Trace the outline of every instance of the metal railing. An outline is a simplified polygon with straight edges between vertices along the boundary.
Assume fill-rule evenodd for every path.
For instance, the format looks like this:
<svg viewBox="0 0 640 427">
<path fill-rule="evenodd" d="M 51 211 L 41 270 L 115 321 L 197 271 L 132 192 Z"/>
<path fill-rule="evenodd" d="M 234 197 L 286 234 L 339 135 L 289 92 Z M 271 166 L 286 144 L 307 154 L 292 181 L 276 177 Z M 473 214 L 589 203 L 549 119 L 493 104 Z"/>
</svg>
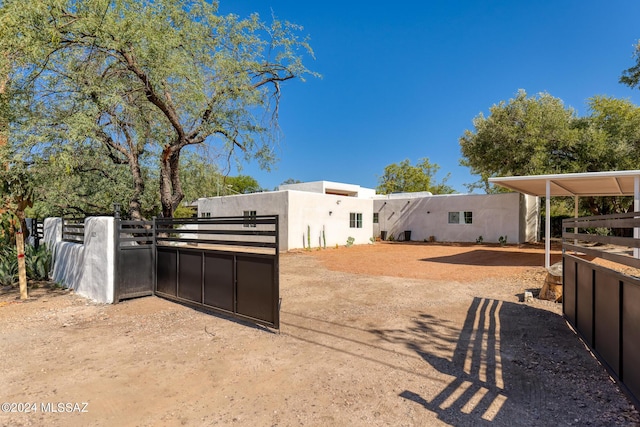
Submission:
<svg viewBox="0 0 640 427">
<path fill-rule="evenodd" d="M 84 231 L 85 229 L 84 218 L 71 217 L 67 217 L 62 219 L 62 241 L 77 243 L 84 244 Z"/>
</svg>

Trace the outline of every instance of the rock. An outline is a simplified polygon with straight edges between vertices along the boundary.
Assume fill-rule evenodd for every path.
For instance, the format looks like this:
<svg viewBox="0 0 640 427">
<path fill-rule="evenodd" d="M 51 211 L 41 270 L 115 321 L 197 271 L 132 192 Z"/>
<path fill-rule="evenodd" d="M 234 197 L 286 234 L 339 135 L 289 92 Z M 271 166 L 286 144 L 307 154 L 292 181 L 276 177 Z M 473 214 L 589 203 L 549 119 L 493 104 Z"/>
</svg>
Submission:
<svg viewBox="0 0 640 427">
<path fill-rule="evenodd" d="M 543 286 L 540 292 L 539 298 L 542 299 L 558 302 L 562 302 L 563 276 L 562 269 L 562 261 L 554 264 L 547 269 L 548 272 Z"/>
<path fill-rule="evenodd" d="M 524 302 L 528 303 L 532 303 L 533 301 L 533 293 L 529 291 L 525 291 L 524 294 Z"/>
</svg>

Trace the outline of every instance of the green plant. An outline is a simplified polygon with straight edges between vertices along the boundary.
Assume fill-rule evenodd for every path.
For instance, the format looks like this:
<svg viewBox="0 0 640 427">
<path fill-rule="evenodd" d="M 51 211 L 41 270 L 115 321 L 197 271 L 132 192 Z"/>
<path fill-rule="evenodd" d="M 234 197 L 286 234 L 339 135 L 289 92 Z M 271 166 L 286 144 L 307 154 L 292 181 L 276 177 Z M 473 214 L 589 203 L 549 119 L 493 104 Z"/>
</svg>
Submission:
<svg viewBox="0 0 640 427">
<path fill-rule="evenodd" d="M 0 247 L 0 285 L 5 286 L 12 286 L 17 280 L 18 273 L 17 252 L 14 247 L 4 245 Z"/>
<path fill-rule="evenodd" d="M 483 242 L 483 237 L 481 234 L 476 240 L 476 244 L 482 244 Z"/>
<path fill-rule="evenodd" d="M 503 236 L 500 236 L 498 240 L 501 246 L 505 246 L 507 243 L 507 235 Z"/>
<path fill-rule="evenodd" d="M 387 240 L 390 241 L 394 241 L 395 239 L 393 235 L 394 234 L 390 234 L 387 236 Z"/>
<path fill-rule="evenodd" d="M 346 246 L 349 247 L 353 245 L 355 241 L 355 238 L 354 238 L 350 236 L 347 239 L 347 241 Z"/>
<path fill-rule="evenodd" d="M 375 242 L 375 238 L 374 237 L 370 237 L 370 239 L 369 239 L 372 244 L 376 243 Z"/>
<path fill-rule="evenodd" d="M 326 249 L 326 241 L 325 230 L 324 225 L 322 231 L 323 248 Z"/>
<path fill-rule="evenodd" d="M 43 281 L 48 280 L 52 262 L 52 254 L 44 244 L 36 248 L 27 244 L 25 248 L 25 256 L 27 277 L 33 280 Z"/>
<path fill-rule="evenodd" d="M 310 238 L 310 225 L 308 225 L 307 228 L 307 248 L 310 249 L 311 249 Z"/>
<path fill-rule="evenodd" d="M 29 245 L 25 245 L 25 263 L 27 278 L 31 280 L 43 281 L 48 280 L 49 272 L 51 268 L 52 260 L 52 254 L 44 244 L 37 249 Z M 0 285 L 9 286 L 13 285 L 17 280 L 18 273 L 17 250 L 15 247 L 7 245 L 0 245 Z"/>
</svg>

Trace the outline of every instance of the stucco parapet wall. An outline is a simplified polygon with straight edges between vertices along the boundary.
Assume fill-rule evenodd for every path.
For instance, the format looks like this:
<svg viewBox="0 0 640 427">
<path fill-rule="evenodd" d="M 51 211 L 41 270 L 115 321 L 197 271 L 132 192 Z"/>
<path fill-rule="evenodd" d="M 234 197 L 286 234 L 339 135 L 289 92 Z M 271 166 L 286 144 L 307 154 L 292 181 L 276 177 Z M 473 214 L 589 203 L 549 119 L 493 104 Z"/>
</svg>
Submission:
<svg viewBox="0 0 640 427">
<path fill-rule="evenodd" d="M 307 192 L 324 194 L 341 193 L 345 194 L 335 194 L 340 196 L 362 198 L 369 198 L 375 195 L 375 190 L 370 188 L 361 187 L 360 185 L 343 183 L 328 181 L 315 181 L 311 182 L 290 184 L 284 184 L 278 187 L 279 190 L 290 190 Z"/>
<path fill-rule="evenodd" d="M 425 191 L 423 192 L 415 192 L 393 193 L 384 195 L 378 194 L 372 197 L 375 200 L 404 199 L 411 199 L 427 197 L 432 197 L 433 195 L 431 192 Z"/>
<path fill-rule="evenodd" d="M 114 246 L 114 219 L 110 217 L 91 217 L 85 219 L 84 244 L 59 241 L 55 244 L 54 255 L 54 266 L 52 276 L 54 281 L 74 290 L 77 294 L 102 303 L 114 303 L 114 279 L 115 275 L 114 266 L 115 255 Z"/>
</svg>

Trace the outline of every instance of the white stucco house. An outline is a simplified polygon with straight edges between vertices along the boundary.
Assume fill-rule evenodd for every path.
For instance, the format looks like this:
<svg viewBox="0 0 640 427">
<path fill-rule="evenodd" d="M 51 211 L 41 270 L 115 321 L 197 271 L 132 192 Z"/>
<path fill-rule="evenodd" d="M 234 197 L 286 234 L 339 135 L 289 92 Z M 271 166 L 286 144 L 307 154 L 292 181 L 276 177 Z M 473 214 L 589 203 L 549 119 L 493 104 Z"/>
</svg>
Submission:
<svg viewBox="0 0 640 427">
<path fill-rule="evenodd" d="M 197 201 L 198 217 L 280 215 L 280 229 L 279 238 L 281 251 L 307 247 L 310 243 L 311 247 L 345 245 L 349 237 L 353 238 L 355 245 L 369 243 L 372 237 L 379 237 L 384 234 L 386 238 L 404 239 L 407 231 L 411 231 L 410 239 L 419 241 L 428 240 L 433 236 L 436 241 L 473 242 L 481 235 L 485 242 L 497 242 L 500 236 L 508 236 L 508 241 L 514 244 L 536 240 L 539 214 L 537 198 L 516 193 L 489 195 L 462 194 L 458 195 L 433 195 L 428 192 L 376 195 L 375 190 L 357 185 L 325 181 L 281 185 L 277 191 L 237 195 L 202 198 Z"/>
</svg>

